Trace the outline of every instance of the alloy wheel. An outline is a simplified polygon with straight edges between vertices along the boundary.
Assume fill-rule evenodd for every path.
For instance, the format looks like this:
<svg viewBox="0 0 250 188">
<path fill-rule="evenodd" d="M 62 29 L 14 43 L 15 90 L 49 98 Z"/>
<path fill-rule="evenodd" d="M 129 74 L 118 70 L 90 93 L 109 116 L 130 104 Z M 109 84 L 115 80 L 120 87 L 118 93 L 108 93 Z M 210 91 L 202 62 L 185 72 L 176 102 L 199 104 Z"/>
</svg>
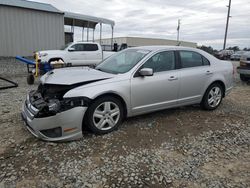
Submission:
<svg viewBox="0 0 250 188">
<path fill-rule="evenodd" d="M 112 128 L 118 123 L 120 116 L 120 110 L 118 106 L 118 105 L 113 102 L 107 101 L 106 101 L 102 103 L 94 110 L 93 117 L 93 122 L 96 128 L 97 128 L 100 130 L 108 130 Z"/>
<path fill-rule="evenodd" d="M 222 97 L 222 95 L 221 88 L 216 86 L 212 88 L 209 93 L 208 98 L 208 105 L 213 108 L 219 105 L 221 101 Z"/>
</svg>

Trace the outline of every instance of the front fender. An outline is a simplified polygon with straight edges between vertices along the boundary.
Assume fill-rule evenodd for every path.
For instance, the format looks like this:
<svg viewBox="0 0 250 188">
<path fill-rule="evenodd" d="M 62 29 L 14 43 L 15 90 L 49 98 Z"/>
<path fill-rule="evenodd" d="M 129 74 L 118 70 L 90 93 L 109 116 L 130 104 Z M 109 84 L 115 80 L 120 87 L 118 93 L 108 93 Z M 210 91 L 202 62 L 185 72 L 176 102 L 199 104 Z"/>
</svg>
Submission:
<svg viewBox="0 0 250 188">
<path fill-rule="evenodd" d="M 75 88 L 67 92 L 64 96 L 64 98 L 79 97 L 86 97 L 93 100 L 102 95 L 107 94 L 114 94 L 118 95 L 123 99 L 127 106 L 128 108 L 130 105 L 130 81 L 128 80 L 123 80 L 125 81 L 120 81 L 102 84 L 100 84 L 92 86 L 86 86 Z M 129 113 L 129 109 L 127 109 L 128 111 Z"/>
<path fill-rule="evenodd" d="M 46 57 L 42 57 L 40 58 L 41 62 L 48 62 L 50 58 L 50 56 L 44 56 Z"/>
</svg>

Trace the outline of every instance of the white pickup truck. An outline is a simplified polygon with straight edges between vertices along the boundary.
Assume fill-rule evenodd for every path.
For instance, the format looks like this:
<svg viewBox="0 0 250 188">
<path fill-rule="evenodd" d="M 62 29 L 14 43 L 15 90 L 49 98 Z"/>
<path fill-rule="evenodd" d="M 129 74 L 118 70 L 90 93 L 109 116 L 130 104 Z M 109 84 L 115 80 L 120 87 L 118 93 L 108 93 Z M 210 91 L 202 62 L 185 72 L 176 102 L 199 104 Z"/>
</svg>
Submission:
<svg viewBox="0 0 250 188">
<path fill-rule="evenodd" d="M 116 52 L 107 52 L 103 51 L 99 43 L 89 42 L 74 42 L 66 45 L 62 48 L 59 50 L 55 50 L 39 51 L 38 54 L 38 61 L 43 62 L 47 62 L 51 63 L 52 62 L 59 61 L 64 63 L 68 66 L 88 65 L 92 65 L 94 66 L 98 64 L 104 59 L 115 53 Z"/>
</svg>

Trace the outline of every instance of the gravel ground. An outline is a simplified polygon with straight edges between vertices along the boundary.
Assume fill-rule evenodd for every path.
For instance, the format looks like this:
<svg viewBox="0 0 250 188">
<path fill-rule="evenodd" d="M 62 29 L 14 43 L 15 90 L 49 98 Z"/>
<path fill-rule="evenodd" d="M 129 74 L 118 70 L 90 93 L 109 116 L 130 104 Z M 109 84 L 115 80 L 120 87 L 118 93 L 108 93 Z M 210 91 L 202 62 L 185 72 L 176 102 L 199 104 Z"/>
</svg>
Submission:
<svg viewBox="0 0 250 188">
<path fill-rule="evenodd" d="M 21 106 L 28 91 L 37 87 L 37 82 L 33 87 L 26 84 L 25 66 L 11 60 L 1 59 L 0 64 L 0 75 L 18 82 L 19 87 L 17 88 L 0 91 L 0 125 L 1 129 L 0 136 L 0 187 L 69 187 L 94 187 L 98 188 L 105 187 L 206 187 L 250 187 L 250 90 L 250 86 L 241 82 L 237 75 L 235 79 L 235 87 L 231 94 L 224 99 L 222 105 L 216 110 L 211 112 L 201 110 L 198 106 L 191 106 L 167 110 L 127 119 L 120 127 L 118 131 L 102 136 L 96 136 L 85 132 L 83 138 L 78 141 L 63 143 L 48 143 L 36 139 L 24 128 L 20 116 Z M 0 86 L 5 84 L 0 81 Z"/>
</svg>

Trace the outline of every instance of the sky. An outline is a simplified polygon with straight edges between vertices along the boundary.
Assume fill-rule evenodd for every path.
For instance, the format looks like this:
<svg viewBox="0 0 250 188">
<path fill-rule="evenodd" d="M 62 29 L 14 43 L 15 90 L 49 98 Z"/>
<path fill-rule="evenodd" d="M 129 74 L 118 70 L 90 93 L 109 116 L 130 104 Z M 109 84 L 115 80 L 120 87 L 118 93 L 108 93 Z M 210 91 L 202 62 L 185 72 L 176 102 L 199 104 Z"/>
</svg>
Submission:
<svg viewBox="0 0 250 188">
<path fill-rule="evenodd" d="M 228 9 L 227 6 L 229 2 L 228 0 L 32 0 L 39 2 L 48 3 L 53 5 L 60 10 L 78 13 L 110 19 L 115 21 L 115 26 L 114 37 L 120 37 L 131 36 L 142 37 L 159 38 L 176 40 L 177 36 L 177 25 L 178 19 L 181 19 L 180 34 L 180 40 L 195 42 L 201 45 L 211 46 L 216 49 L 222 49 L 224 38 L 227 13 Z M 242 48 L 246 47 L 250 48 L 250 0 L 232 0 L 231 13 L 231 17 L 229 22 L 227 46 L 238 46 Z M 111 37 L 111 30 L 109 26 L 104 26 L 104 37 Z M 80 27 L 75 29 L 76 34 L 75 39 L 81 40 L 81 31 Z M 98 38 L 99 25 L 96 29 L 95 37 Z"/>
</svg>

